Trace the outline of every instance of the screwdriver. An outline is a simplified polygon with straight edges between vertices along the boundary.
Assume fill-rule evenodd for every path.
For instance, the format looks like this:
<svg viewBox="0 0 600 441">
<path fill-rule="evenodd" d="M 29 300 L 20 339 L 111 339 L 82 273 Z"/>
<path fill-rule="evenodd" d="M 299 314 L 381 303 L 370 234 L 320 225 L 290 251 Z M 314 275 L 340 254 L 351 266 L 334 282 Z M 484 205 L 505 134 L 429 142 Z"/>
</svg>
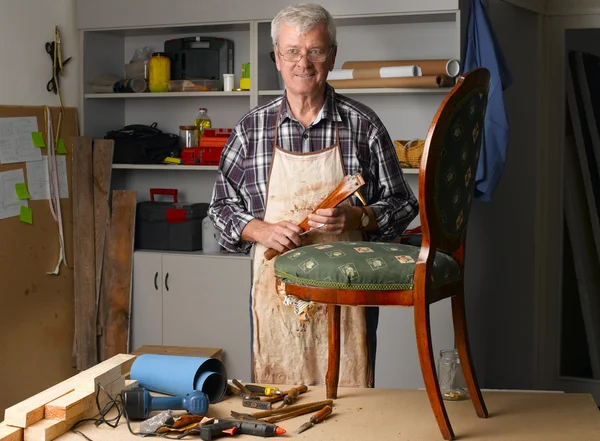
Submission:
<svg viewBox="0 0 600 441">
<path fill-rule="evenodd" d="M 263 386 L 256 385 L 250 384 L 246 384 L 246 389 L 253 393 L 256 393 L 261 394 L 267 396 L 275 395 L 279 395 L 283 393 L 277 387 Z"/>
<path fill-rule="evenodd" d="M 287 391 L 287 395 L 284 397 L 283 402 L 279 408 L 281 408 L 287 405 L 289 405 L 293 404 L 296 400 L 299 394 L 306 392 L 309 388 L 305 385 L 301 385 L 301 386 L 294 387 L 290 389 Z"/>
<path fill-rule="evenodd" d="M 293 433 L 297 435 L 308 429 L 314 425 L 322 421 L 329 415 L 332 413 L 332 407 L 329 405 L 327 405 L 324 407 L 314 415 L 310 419 L 309 421 L 303 424 L 297 429 Z"/>
</svg>

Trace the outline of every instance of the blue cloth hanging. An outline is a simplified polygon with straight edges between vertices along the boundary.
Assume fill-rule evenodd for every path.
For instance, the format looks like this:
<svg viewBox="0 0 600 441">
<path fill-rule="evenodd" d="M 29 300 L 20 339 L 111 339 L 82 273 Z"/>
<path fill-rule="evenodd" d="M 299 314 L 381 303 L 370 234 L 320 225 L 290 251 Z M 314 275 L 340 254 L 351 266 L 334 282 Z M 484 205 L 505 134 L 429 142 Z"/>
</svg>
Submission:
<svg viewBox="0 0 600 441">
<path fill-rule="evenodd" d="M 471 0 L 471 6 L 468 25 L 464 65 L 464 73 L 476 67 L 483 67 L 488 69 L 491 75 L 487 109 L 485 119 L 485 129 L 482 136 L 482 142 L 475 187 L 475 198 L 484 201 L 490 201 L 504 169 L 509 138 L 509 127 L 504 104 L 503 93 L 512 83 L 513 79 L 507 65 L 484 7 L 482 0 Z"/>
</svg>

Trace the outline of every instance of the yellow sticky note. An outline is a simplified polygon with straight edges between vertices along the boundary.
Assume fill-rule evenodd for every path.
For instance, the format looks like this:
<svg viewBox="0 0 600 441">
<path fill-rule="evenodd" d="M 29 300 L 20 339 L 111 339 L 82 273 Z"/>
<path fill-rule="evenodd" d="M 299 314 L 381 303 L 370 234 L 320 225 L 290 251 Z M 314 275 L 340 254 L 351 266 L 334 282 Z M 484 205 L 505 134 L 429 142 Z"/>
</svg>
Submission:
<svg viewBox="0 0 600 441">
<path fill-rule="evenodd" d="M 25 206 L 21 206 L 20 209 L 20 221 L 24 223 L 31 224 L 32 224 L 32 212 L 31 208 Z"/>
<path fill-rule="evenodd" d="M 16 183 L 15 186 L 16 193 L 19 200 L 30 199 L 30 195 L 28 191 L 27 185 L 24 183 Z"/>
<path fill-rule="evenodd" d="M 46 147 L 43 137 L 43 134 L 40 132 L 32 132 L 32 139 L 34 146 L 39 148 Z"/>
<path fill-rule="evenodd" d="M 59 154 L 67 154 L 67 150 L 63 139 L 62 138 L 58 140 L 58 143 L 56 149 L 56 153 Z"/>
</svg>

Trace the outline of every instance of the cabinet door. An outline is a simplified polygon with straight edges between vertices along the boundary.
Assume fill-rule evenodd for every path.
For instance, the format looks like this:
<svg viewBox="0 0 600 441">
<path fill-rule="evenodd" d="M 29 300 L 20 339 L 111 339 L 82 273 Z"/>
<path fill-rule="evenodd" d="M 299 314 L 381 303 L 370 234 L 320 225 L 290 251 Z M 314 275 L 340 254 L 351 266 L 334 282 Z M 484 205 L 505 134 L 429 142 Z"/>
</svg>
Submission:
<svg viewBox="0 0 600 441">
<path fill-rule="evenodd" d="M 244 381 L 250 381 L 250 326 L 249 303 L 251 280 L 251 259 L 245 256 L 191 255 L 163 254 L 163 269 L 165 281 L 163 296 L 163 344 L 170 345 L 223 348 L 223 361 L 227 370 L 228 378 L 235 378 Z"/>
<path fill-rule="evenodd" d="M 162 297 L 163 293 L 162 286 L 163 275 L 162 268 L 162 255 L 158 253 L 138 251 L 134 253 L 133 274 L 133 286 L 131 322 L 131 342 L 130 349 L 134 350 L 143 345 L 159 345 L 163 344 L 162 331 Z"/>
</svg>

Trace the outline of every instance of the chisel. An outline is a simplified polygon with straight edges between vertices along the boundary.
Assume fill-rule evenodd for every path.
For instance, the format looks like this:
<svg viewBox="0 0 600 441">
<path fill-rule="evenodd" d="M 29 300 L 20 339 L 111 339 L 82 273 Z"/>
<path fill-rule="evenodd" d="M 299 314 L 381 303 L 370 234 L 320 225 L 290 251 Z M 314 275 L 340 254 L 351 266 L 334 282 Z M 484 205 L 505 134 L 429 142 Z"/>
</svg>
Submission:
<svg viewBox="0 0 600 441">
<path fill-rule="evenodd" d="M 308 429 L 314 425 L 322 421 L 329 415 L 332 413 L 332 406 L 327 405 L 310 418 L 310 420 L 302 425 L 297 429 L 293 433 L 297 435 Z"/>
</svg>

